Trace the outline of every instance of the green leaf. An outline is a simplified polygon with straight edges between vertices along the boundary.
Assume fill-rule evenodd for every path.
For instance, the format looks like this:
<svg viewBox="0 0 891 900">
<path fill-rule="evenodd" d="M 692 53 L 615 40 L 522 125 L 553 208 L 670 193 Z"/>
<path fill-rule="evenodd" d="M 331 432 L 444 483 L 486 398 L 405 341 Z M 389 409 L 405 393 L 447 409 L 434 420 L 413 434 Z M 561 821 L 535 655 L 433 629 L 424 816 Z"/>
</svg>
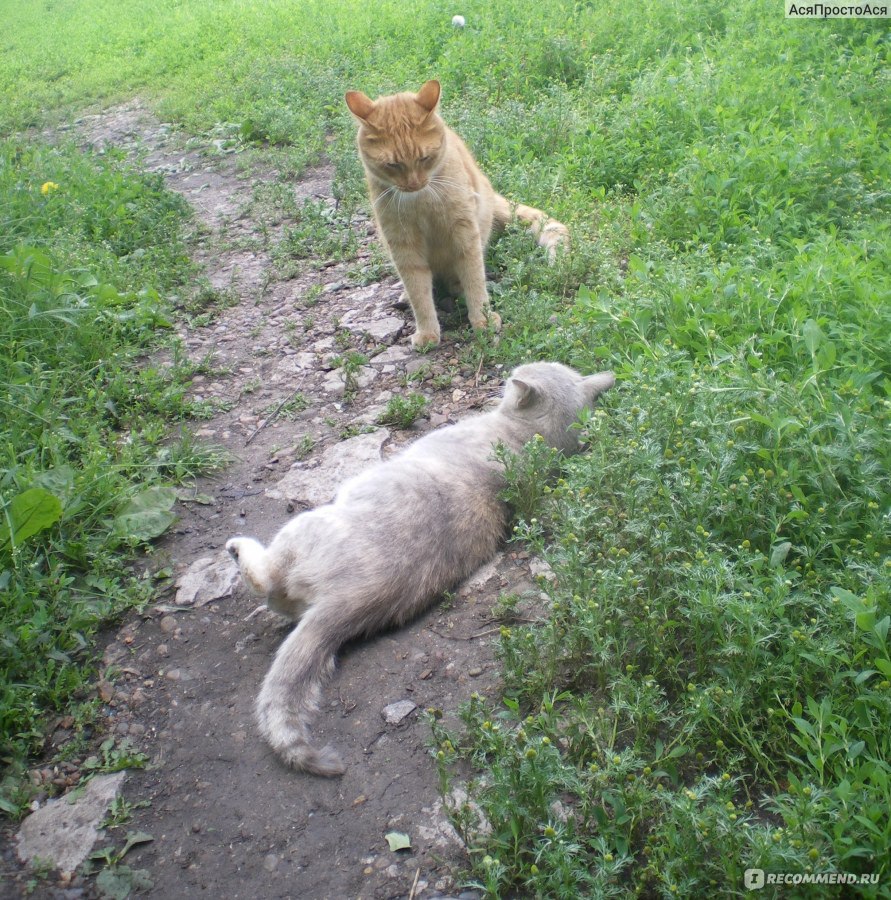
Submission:
<svg viewBox="0 0 891 900">
<path fill-rule="evenodd" d="M 872 661 L 873 663 L 880 672 L 887 678 L 891 679 L 891 661 L 881 658 L 877 658 Z"/>
<path fill-rule="evenodd" d="M 814 737 L 814 731 L 812 725 L 804 719 L 797 717 L 793 717 L 793 721 L 797 728 L 803 733 L 811 737 Z"/>
<path fill-rule="evenodd" d="M 156 486 L 144 490 L 134 496 L 119 509 L 114 521 L 114 533 L 123 538 L 145 541 L 158 537 L 175 521 L 176 515 L 171 511 L 176 499 L 176 489 L 172 487 Z"/>
<path fill-rule="evenodd" d="M 176 490 L 177 499 L 185 503 L 194 503 L 207 506 L 213 505 L 215 501 L 213 497 L 207 494 L 200 493 L 193 489 L 180 488 Z"/>
<path fill-rule="evenodd" d="M 66 502 L 73 493 L 75 481 L 75 474 L 72 467 L 65 465 L 61 465 L 39 473 L 34 479 L 35 486 L 44 488 L 53 494 L 63 502 L 63 506 L 67 506 Z"/>
<path fill-rule="evenodd" d="M 394 852 L 399 850 L 411 848 L 411 841 L 408 835 L 403 833 L 394 831 L 386 834 L 385 837 L 388 843 L 390 850 Z"/>
<path fill-rule="evenodd" d="M 60 500 L 56 495 L 43 488 L 36 487 L 25 491 L 15 497 L 4 511 L 5 521 L 0 522 L 0 546 L 12 545 L 17 546 L 30 537 L 55 524 L 61 517 L 63 508 Z"/>
<path fill-rule="evenodd" d="M 104 900 L 126 900 L 135 890 L 149 890 L 154 885 L 146 870 L 133 869 L 125 865 L 116 865 L 103 870 L 96 878 L 96 884 L 100 897 Z"/>
<path fill-rule="evenodd" d="M 865 742 L 861 740 L 853 743 L 848 749 L 848 756 L 851 761 L 855 760 L 865 750 Z"/>
<path fill-rule="evenodd" d="M 826 337 L 815 320 L 809 318 L 804 324 L 802 331 L 805 344 L 809 352 L 813 355 Z"/>
<path fill-rule="evenodd" d="M 124 846 L 119 853 L 119 859 L 124 856 L 135 846 L 146 843 L 152 842 L 154 839 L 152 835 L 145 832 L 131 832 L 127 833 L 126 841 Z"/>
<path fill-rule="evenodd" d="M 38 284 L 45 284 L 51 281 L 54 267 L 51 258 L 44 251 L 37 248 L 25 246 L 19 246 L 10 254 L 0 257 L 0 267 L 8 271 L 18 278 L 29 279 Z"/>
<path fill-rule="evenodd" d="M 817 364 L 823 369 L 829 369 L 835 362 L 837 355 L 835 344 L 831 341 L 827 340 L 820 348 L 816 358 Z"/>
<path fill-rule="evenodd" d="M 771 553 L 770 560 L 770 566 L 775 568 L 782 566 L 791 548 L 791 542 L 786 541 L 779 544 L 774 547 Z"/>
<path fill-rule="evenodd" d="M 863 611 L 865 605 L 861 599 L 849 590 L 834 586 L 830 588 L 830 593 L 840 602 L 855 613 Z"/>
<path fill-rule="evenodd" d="M 856 614 L 855 619 L 856 624 L 859 629 L 866 632 L 872 631 L 876 623 L 875 610 L 866 610 Z"/>
</svg>

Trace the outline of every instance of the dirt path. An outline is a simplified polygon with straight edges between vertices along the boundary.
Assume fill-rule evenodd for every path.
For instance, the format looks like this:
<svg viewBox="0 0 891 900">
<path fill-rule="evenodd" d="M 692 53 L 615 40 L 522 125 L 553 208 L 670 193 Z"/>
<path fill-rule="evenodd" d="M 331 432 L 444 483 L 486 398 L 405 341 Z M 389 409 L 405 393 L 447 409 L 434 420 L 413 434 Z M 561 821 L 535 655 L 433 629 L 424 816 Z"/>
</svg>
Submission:
<svg viewBox="0 0 891 900">
<path fill-rule="evenodd" d="M 205 363 L 192 382 L 193 396 L 225 405 L 225 411 L 192 426 L 200 439 L 228 447 L 235 459 L 220 477 L 198 484 L 195 502 L 179 503 L 180 521 L 160 545 L 152 565 L 168 560 L 177 582 L 153 609 L 130 617 L 110 639 L 104 655 L 109 680 L 100 685 L 109 731 L 130 738 L 151 760 L 147 768 L 129 773 L 122 795 L 134 807 L 132 820 L 96 844 L 122 843 L 124 831 L 144 831 L 154 839 L 127 854 L 127 865 L 148 871 L 152 897 L 319 898 L 476 897 L 451 879 L 466 857 L 442 812 L 420 711 L 431 706 L 453 711 L 472 691 L 491 692 L 498 679 L 493 654 L 493 605 L 502 591 L 537 596 L 536 579 L 524 554 L 505 553 L 461 588 L 452 600 L 408 627 L 347 648 L 327 690 L 316 730 L 319 741 L 335 744 L 349 767 L 342 779 L 323 780 L 285 770 L 259 738 L 251 716 L 254 696 L 287 627 L 271 613 L 252 614 L 257 604 L 238 583 L 222 548 L 226 538 L 242 532 L 268 540 L 295 510 L 324 502 L 346 474 L 421 433 L 480 407 L 500 384 L 500 373 L 462 369 L 457 346 L 448 342 L 429 355 L 417 356 L 408 347 L 409 322 L 392 306 L 400 291 L 394 277 L 362 285 L 351 276 L 369 256 L 373 229 L 366 218 L 353 217 L 359 247 L 358 260 L 308 265 L 290 279 L 279 276 L 270 251 L 288 223 L 277 224 L 269 240 L 257 240 L 264 228 L 251 214 L 257 181 L 277 181 L 276 172 L 240 172 L 237 158 L 189 148 L 137 101 L 77 123 L 77 134 L 96 147 L 111 144 L 144 154 L 144 163 L 191 203 L 206 232 L 197 255 L 212 286 L 238 301 L 181 336 L 189 359 Z M 407 432 L 373 426 L 388 397 L 406 392 L 406 378 L 429 399 L 428 416 Z M 322 165 L 288 187 L 297 197 L 332 203 L 330 169 Z M 333 364 L 352 349 L 371 359 L 348 379 Z M 44 885 L 50 896 L 92 896 L 94 883 L 75 879 L 66 890 Z M 418 707 L 396 724 L 386 723 L 381 710 L 404 699 Z M 383 836 L 393 829 L 410 835 L 413 849 L 391 853 Z"/>
</svg>

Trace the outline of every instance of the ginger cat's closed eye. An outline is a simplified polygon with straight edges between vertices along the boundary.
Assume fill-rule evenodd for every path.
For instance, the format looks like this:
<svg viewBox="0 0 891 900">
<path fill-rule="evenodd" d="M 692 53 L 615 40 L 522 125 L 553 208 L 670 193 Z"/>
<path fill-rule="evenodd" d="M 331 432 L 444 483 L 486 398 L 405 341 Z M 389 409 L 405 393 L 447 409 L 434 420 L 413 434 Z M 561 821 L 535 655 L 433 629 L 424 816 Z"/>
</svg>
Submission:
<svg viewBox="0 0 891 900">
<path fill-rule="evenodd" d="M 436 345 L 440 338 L 440 328 L 433 302 L 433 278 L 441 279 L 453 294 L 464 294 L 473 328 L 500 327 L 500 317 L 491 310 L 486 286 L 483 255 L 492 231 L 515 217 L 527 224 L 553 261 L 558 247 L 567 245 L 569 237 L 566 227 L 533 207 L 511 204 L 494 190 L 460 137 L 445 124 L 437 113 L 441 89 L 438 81 L 428 81 L 417 94 L 406 92 L 371 100 L 361 92 L 351 91 L 346 94 L 347 105 L 359 123 L 358 145 L 379 230 L 400 276 L 416 322 L 413 346 Z"/>
</svg>

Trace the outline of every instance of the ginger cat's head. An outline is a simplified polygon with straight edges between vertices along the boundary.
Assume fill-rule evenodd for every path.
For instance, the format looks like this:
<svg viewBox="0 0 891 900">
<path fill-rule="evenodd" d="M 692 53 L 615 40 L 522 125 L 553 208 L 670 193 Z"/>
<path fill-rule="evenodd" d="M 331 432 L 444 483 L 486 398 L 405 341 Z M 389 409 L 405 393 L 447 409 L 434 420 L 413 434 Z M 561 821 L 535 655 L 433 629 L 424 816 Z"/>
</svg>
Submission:
<svg viewBox="0 0 891 900">
<path fill-rule="evenodd" d="M 436 113 L 441 91 L 439 81 L 427 81 L 417 93 L 405 92 L 379 98 L 374 102 L 361 92 L 349 91 L 345 96 L 348 107 L 359 123 L 358 142 L 360 154 L 369 176 L 404 193 L 413 193 L 425 188 L 440 164 L 445 151 L 446 132 L 444 124 Z"/>
</svg>

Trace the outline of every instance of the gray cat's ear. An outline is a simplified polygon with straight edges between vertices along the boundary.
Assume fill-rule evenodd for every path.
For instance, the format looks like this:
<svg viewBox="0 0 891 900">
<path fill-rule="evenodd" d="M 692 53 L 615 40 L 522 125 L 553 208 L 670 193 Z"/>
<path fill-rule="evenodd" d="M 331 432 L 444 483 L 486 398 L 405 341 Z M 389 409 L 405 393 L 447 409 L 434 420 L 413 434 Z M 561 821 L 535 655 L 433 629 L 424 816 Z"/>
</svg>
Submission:
<svg viewBox="0 0 891 900">
<path fill-rule="evenodd" d="M 432 80 L 425 83 L 418 92 L 416 96 L 416 101 L 425 109 L 429 112 L 433 112 L 438 105 L 441 93 L 441 85 L 437 80 Z"/>
<path fill-rule="evenodd" d="M 355 117 L 364 122 L 375 108 L 375 103 L 363 93 L 358 91 L 348 91 L 345 95 L 345 100 L 348 107 Z"/>
<path fill-rule="evenodd" d="M 523 409 L 529 407 L 535 400 L 538 394 L 537 389 L 529 383 L 520 379 L 514 378 L 511 381 L 517 396 L 516 409 Z"/>
<path fill-rule="evenodd" d="M 613 387 L 615 383 L 615 378 L 614 373 L 607 371 L 585 377 L 583 380 L 583 386 L 588 398 L 589 403 L 593 403 L 599 395 Z"/>
</svg>

